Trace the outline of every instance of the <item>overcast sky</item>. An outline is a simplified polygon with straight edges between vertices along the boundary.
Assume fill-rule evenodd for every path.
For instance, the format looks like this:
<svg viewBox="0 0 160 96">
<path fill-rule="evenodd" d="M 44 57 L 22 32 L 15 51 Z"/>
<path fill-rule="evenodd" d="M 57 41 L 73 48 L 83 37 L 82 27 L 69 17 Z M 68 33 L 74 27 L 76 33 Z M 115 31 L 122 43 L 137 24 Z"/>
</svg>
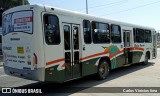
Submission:
<svg viewBox="0 0 160 96">
<path fill-rule="evenodd" d="M 160 0 L 88 0 L 88 2 L 89 14 L 115 20 L 132 23 L 135 24 L 146 26 L 153 27 L 157 30 L 160 30 Z M 86 0 L 29 0 L 30 4 L 42 4 L 60 8 L 72 10 L 77 11 L 84 13 L 86 12 L 85 5 L 86 7 Z"/>
</svg>

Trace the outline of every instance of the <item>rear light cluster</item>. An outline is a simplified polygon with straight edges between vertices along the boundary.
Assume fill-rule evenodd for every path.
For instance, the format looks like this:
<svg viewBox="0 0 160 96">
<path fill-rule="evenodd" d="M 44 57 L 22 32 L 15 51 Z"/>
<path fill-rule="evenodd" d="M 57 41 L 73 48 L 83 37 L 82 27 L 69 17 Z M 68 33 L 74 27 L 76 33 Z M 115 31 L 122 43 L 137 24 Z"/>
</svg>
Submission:
<svg viewBox="0 0 160 96">
<path fill-rule="evenodd" d="M 36 54 L 34 52 L 33 63 L 34 67 L 35 65 L 35 69 L 37 69 L 38 59 Z"/>
</svg>

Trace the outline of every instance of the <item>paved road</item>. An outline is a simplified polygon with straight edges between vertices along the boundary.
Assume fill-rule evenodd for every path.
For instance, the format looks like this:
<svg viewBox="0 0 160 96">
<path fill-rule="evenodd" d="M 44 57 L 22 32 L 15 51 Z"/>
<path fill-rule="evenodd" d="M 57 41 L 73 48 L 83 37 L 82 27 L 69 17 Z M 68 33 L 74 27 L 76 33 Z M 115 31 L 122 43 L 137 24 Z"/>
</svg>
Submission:
<svg viewBox="0 0 160 96">
<path fill-rule="evenodd" d="M 4 68 L 0 67 L 0 87 L 5 87 L 28 88 L 40 88 L 49 89 L 45 92 L 48 92 L 44 95 L 52 95 L 50 96 L 57 95 L 65 95 L 82 96 L 80 95 L 89 96 L 98 96 L 96 95 L 103 96 L 129 96 L 127 95 L 134 96 L 160 96 L 160 93 L 105 93 L 103 88 L 102 87 L 106 88 L 109 87 L 160 87 L 160 49 L 158 49 L 158 54 L 157 59 L 152 60 L 151 59 L 149 64 L 145 66 L 139 65 L 141 64 L 136 64 L 131 66 L 120 68 L 112 71 L 109 76 L 106 80 L 99 81 L 95 79 L 94 79 L 93 75 L 91 78 L 91 76 L 76 80 L 64 83 L 65 84 L 46 83 L 28 80 L 26 80 L 14 77 L 9 76 L 4 74 L 3 69 Z M 94 87 L 98 88 L 97 89 L 93 89 L 92 93 L 88 91 L 88 93 L 80 93 L 86 91 L 84 90 L 89 90 L 93 88 Z M 69 93 L 62 93 L 65 91 L 69 92 L 66 90 L 68 90 L 71 92 Z M 55 89 L 54 91 L 48 90 L 50 89 Z M 101 93 L 93 93 L 97 91 Z M 69 89 L 68 87 L 69 85 Z"/>
</svg>

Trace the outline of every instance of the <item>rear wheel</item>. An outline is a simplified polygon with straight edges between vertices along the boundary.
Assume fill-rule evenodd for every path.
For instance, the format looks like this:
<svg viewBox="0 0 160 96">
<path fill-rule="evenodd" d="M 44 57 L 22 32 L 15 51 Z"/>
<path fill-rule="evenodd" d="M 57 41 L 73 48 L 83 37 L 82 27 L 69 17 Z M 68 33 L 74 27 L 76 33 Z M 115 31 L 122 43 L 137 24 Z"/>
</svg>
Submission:
<svg viewBox="0 0 160 96">
<path fill-rule="evenodd" d="M 98 70 L 97 75 L 98 79 L 102 80 L 106 79 L 109 74 L 110 70 L 108 62 L 104 60 L 103 60 L 99 63 L 98 68 Z"/>
<path fill-rule="evenodd" d="M 149 60 L 148 54 L 146 54 L 145 59 L 143 63 L 143 65 L 147 65 L 148 63 L 148 58 Z"/>
</svg>

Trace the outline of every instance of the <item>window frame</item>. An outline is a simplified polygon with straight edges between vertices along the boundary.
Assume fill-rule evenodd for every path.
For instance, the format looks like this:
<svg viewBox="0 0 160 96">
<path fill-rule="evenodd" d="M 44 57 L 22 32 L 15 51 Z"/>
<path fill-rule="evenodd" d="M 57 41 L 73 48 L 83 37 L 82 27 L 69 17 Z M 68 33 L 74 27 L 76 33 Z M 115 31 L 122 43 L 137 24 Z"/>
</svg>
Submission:
<svg viewBox="0 0 160 96">
<path fill-rule="evenodd" d="M 53 14 L 47 14 L 49 13 L 43 15 L 43 25 L 44 29 L 43 33 L 44 31 L 44 36 L 46 44 L 49 45 L 59 45 L 61 42 L 61 35 L 60 31 L 61 33 L 60 29 L 60 25 L 58 16 Z M 46 31 L 45 24 L 45 16 L 48 16 L 46 15 L 50 16 L 54 16 L 57 20 L 58 24 L 57 23 L 58 27 L 57 26 L 58 29 L 56 30 L 59 30 L 59 42 L 57 43 L 51 43 L 47 42 L 46 38 L 46 34 L 45 29 Z"/>
<path fill-rule="evenodd" d="M 121 43 L 122 43 L 122 35 L 121 26 L 117 24 L 111 24 L 110 29 L 111 27 L 111 36 L 110 34 L 111 38 L 111 42 L 115 44 L 117 44 L 118 43 L 118 44 Z M 119 42 L 113 42 L 112 37 L 112 26 L 118 26 L 119 27 L 120 37 L 120 42 Z"/>
<path fill-rule="evenodd" d="M 93 42 L 92 37 L 92 31 L 91 22 L 88 20 L 84 19 L 82 25 L 83 23 L 83 39 L 85 44 L 91 44 Z M 87 40 L 86 41 L 85 37 L 84 33 L 85 35 L 84 31 L 85 33 L 84 28 L 84 23 L 87 22 L 88 23 L 89 22 L 90 35 L 90 42 L 86 42 Z"/>
<path fill-rule="evenodd" d="M 142 28 L 136 28 L 135 31 L 136 34 L 135 35 L 136 42 L 134 43 L 145 43 L 144 37 L 145 33 L 145 30 Z M 144 34 L 143 32 L 143 41 L 142 42 L 138 41 L 137 40 L 137 30 L 143 30 Z"/>
<path fill-rule="evenodd" d="M 69 34 L 67 36 L 69 35 L 69 37 L 68 40 L 66 40 L 66 42 L 64 41 L 64 48 L 65 50 L 71 50 L 71 32 L 70 32 L 71 31 L 71 26 L 68 25 L 65 25 L 63 26 L 64 40 L 65 40 L 66 32 L 65 32 L 64 27 L 68 27 L 69 28 Z M 68 47 L 66 46 L 67 45 L 67 43 L 70 43 L 68 44 Z M 70 40 L 68 41 L 68 40 Z M 68 42 L 66 43 L 66 42 Z"/>
<path fill-rule="evenodd" d="M 145 38 L 144 42 L 147 43 L 152 43 L 152 34 L 151 30 L 145 29 L 145 35 L 144 40 Z M 150 32 L 150 36 L 147 37 L 150 37 L 150 41 L 148 42 L 146 42 L 146 36 L 147 38 L 146 34 L 146 31 L 149 31 Z"/>
<path fill-rule="evenodd" d="M 4 36 L 8 34 L 9 33 L 15 32 L 19 32 L 29 34 L 33 34 L 34 30 L 34 14 L 33 10 L 20 10 L 22 11 L 17 11 L 6 14 L 2 16 L 2 26 L 1 25 L 2 29 L 2 35 Z M 23 31 L 11 31 L 6 33 L 5 31 L 4 33 L 4 29 L 6 28 L 2 28 L 4 27 L 3 21 L 4 23 L 4 19 L 5 17 L 3 16 L 11 15 L 11 19 L 12 18 L 14 13 L 23 12 L 25 11 L 31 11 L 32 13 L 32 22 L 33 20 L 32 25 L 32 33 L 27 32 Z"/>
<path fill-rule="evenodd" d="M 91 33 L 92 31 L 92 39 L 94 44 L 109 44 L 111 40 L 110 37 L 110 27 L 109 23 L 104 22 L 92 21 L 91 25 L 92 25 L 91 31 L 92 29 Z M 109 42 L 95 42 L 94 36 L 93 32 L 94 33 L 93 27 L 93 23 L 98 23 L 98 27 L 99 29 L 99 24 L 106 24 L 107 25 L 106 28 L 108 29 L 109 33 L 107 34 L 109 34 L 108 38 L 109 36 Z M 107 26 L 108 26 L 108 27 L 107 28 Z"/>
</svg>

